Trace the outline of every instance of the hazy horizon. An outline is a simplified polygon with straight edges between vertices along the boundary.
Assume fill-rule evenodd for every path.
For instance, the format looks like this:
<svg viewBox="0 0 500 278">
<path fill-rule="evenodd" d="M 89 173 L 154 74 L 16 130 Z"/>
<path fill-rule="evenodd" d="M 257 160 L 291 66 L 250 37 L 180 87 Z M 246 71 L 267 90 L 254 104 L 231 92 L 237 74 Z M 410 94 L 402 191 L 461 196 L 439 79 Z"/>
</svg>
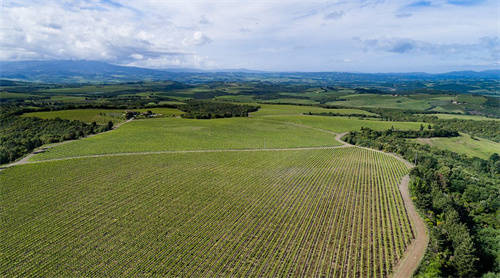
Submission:
<svg viewBox="0 0 500 278">
<path fill-rule="evenodd" d="M 0 61 L 0 63 L 9 63 L 26 62 L 30 63 L 39 62 L 93 62 L 104 63 L 115 66 L 132 67 L 146 69 L 165 71 L 188 72 L 192 71 L 207 72 L 243 72 L 270 73 L 341 73 L 364 74 L 443 74 L 455 72 L 477 72 L 500 71 L 500 66 L 495 68 L 483 69 L 473 70 L 475 69 L 467 70 L 459 70 L 461 69 L 436 72 L 416 71 L 394 71 L 390 72 L 376 71 L 371 72 L 365 71 L 315 71 L 287 70 L 278 71 L 241 68 L 218 68 L 214 69 L 206 68 L 186 67 L 173 65 L 162 68 L 157 68 L 144 66 L 126 65 L 104 61 L 79 59 L 67 60 L 30 60 L 8 61 Z M 0 73 L 3 71 L 0 67 Z"/>
<path fill-rule="evenodd" d="M 124 0 L 36 1 L 21 1 L 7 0 L 2 2 L 2 15 L 0 25 L 0 61 L 48 60 L 82 60 L 101 61 L 113 64 L 157 69 L 188 68 L 207 70 L 242 69 L 273 72 L 329 72 L 384 73 L 416 72 L 439 73 L 453 71 L 498 69 L 500 65 L 499 5 L 496 1 L 482 0 L 387 1 L 377 0 L 303 2 L 299 1 L 173 1 L 166 3 L 153 0 L 145 1 Z"/>
</svg>

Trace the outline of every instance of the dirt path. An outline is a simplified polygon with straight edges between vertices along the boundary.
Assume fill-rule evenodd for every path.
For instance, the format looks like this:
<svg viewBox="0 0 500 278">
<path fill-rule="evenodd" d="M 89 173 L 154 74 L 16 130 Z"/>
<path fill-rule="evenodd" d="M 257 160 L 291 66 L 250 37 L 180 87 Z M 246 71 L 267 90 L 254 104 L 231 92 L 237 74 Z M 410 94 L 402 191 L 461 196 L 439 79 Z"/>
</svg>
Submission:
<svg viewBox="0 0 500 278">
<path fill-rule="evenodd" d="M 419 265 L 425 253 L 429 240 L 427 228 L 423 220 L 418 213 L 411 199 L 408 186 L 409 184 L 409 175 L 405 175 L 399 185 L 399 189 L 401 193 L 408 215 L 415 233 L 415 238 L 406 250 L 401 260 L 394 267 L 391 277 L 396 278 L 404 278 L 411 277 Z M 414 165 L 408 161 L 396 154 L 359 146 L 354 146 L 354 147 L 365 149 L 386 154 L 391 156 L 404 163 L 410 169 L 414 167 Z M 345 142 L 340 139 L 348 132 L 336 135 L 337 141 L 344 143 L 344 146 L 348 145 L 353 146 Z"/>
<path fill-rule="evenodd" d="M 33 164 L 46 162 L 67 160 L 85 158 L 111 157 L 120 156 L 149 155 L 147 154 L 169 154 L 192 153 L 204 153 L 227 152 L 248 152 L 271 151 L 292 151 L 313 150 L 332 149 L 350 147 L 347 145 L 341 145 L 339 146 L 330 146 L 308 147 L 284 148 L 267 148 L 245 149 L 219 149 L 197 150 L 189 150 L 167 151 L 136 152 L 122 153 L 97 154 L 95 155 L 84 155 L 80 156 L 66 157 L 50 159 L 35 161 L 27 161 L 29 160 L 20 161 L 6 165 L 5 168 L 17 165 L 26 164 Z M 33 153 L 28 156 L 34 155 Z"/>
<path fill-rule="evenodd" d="M 353 145 L 346 142 L 341 139 L 344 136 L 349 132 L 343 132 L 345 133 L 340 133 L 335 136 L 335 138 L 336 140 L 344 145 L 349 146 L 353 146 Z"/>
<path fill-rule="evenodd" d="M 427 228 L 423 220 L 417 212 L 415 207 L 411 199 L 408 186 L 409 182 L 409 176 L 407 175 L 403 177 L 403 178 L 399 186 L 407 212 L 411 222 L 412 222 L 415 234 L 415 238 L 411 244 L 408 247 L 403 257 L 395 267 L 392 277 L 397 278 L 402 278 L 411 277 L 418 266 L 425 253 L 429 240 Z"/>
</svg>

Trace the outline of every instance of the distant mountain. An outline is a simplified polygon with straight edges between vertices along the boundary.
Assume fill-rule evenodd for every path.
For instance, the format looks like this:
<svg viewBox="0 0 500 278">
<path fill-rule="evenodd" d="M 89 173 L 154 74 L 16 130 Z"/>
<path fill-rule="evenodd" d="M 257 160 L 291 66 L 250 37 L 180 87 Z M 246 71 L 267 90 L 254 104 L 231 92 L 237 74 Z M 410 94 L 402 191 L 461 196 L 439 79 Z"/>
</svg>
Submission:
<svg viewBox="0 0 500 278">
<path fill-rule="evenodd" d="M 68 83 L 95 82 L 116 82 L 150 80 L 171 80 L 189 83 L 194 83 L 212 81 L 277 81 L 289 83 L 300 83 L 319 84 L 323 85 L 356 82 L 360 84 L 367 83 L 437 80 L 472 79 L 487 79 L 500 80 L 500 70 L 489 70 L 477 72 L 473 71 L 459 71 L 439 74 L 417 73 L 376 73 L 372 74 L 364 73 L 332 72 L 268 72 L 243 69 L 211 70 L 203 70 L 186 68 L 154 69 L 114 65 L 105 62 L 81 60 L 53 60 L 51 61 L 24 61 L 0 62 L 0 78 L 5 79 L 25 81 L 50 82 L 57 83 L 61 82 Z"/>
<path fill-rule="evenodd" d="M 128 67 L 113 65 L 108 63 L 95 61 L 88 61 L 82 60 L 80 61 L 29 61 L 7 62 L 0 62 L 0 78 L 31 81 L 50 82 L 77 82 L 100 81 L 121 81 L 132 80 L 155 79 L 166 78 L 165 73 L 156 70 L 134 67 Z"/>
<path fill-rule="evenodd" d="M 455 71 L 441 74 L 437 74 L 437 76 L 446 77 L 467 78 L 483 78 L 500 79 L 500 70 L 485 70 L 483 71 L 478 71 L 480 72 L 472 71 Z"/>
</svg>

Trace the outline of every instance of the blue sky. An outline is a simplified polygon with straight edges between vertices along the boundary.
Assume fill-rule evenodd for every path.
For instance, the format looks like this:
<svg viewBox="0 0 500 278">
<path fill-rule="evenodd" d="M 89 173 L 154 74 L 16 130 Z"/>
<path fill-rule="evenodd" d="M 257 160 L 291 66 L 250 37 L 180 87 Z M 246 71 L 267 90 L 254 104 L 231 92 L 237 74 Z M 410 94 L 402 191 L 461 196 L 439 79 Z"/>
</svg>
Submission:
<svg viewBox="0 0 500 278">
<path fill-rule="evenodd" d="M 0 60 L 82 59 L 106 61 L 117 64 L 156 68 L 184 67 L 210 69 L 231 69 L 242 68 L 273 71 L 340 71 L 363 72 L 407 72 L 414 71 L 441 72 L 455 70 L 478 70 L 500 68 L 500 5 L 498 1 L 482 0 L 430 0 L 408 1 L 359 0 L 317 1 L 276 0 L 206 1 L 113 0 L 35 1 L 2 0 L 0 21 Z"/>
</svg>

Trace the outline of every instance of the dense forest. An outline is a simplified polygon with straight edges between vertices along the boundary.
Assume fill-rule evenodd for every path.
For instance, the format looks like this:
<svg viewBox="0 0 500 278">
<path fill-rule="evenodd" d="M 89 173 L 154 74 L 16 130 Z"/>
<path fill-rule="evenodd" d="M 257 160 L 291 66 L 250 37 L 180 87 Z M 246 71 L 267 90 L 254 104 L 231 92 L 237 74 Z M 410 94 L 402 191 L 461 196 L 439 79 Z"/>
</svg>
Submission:
<svg viewBox="0 0 500 278">
<path fill-rule="evenodd" d="M 345 136 L 344 140 L 350 143 L 398 154 L 417 165 L 410 173 L 411 179 L 410 189 L 416 204 L 428 225 L 430 232 L 430 243 L 426 254 L 416 276 L 421 277 L 496 277 L 500 272 L 500 257 L 498 253 L 500 233 L 497 215 L 500 204 L 500 158 L 499 154 L 494 154 L 487 160 L 476 158 L 470 158 L 453 152 L 440 150 L 429 146 L 409 142 L 406 138 L 413 138 L 415 131 L 396 131 L 392 130 L 378 131 L 364 128 L 360 131 L 354 131 Z M 453 135 L 454 131 L 442 131 L 435 135 L 432 131 L 422 131 L 426 136 L 446 136 Z"/>
<path fill-rule="evenodd" d="M 192 100 L 183 105 L 179 105 L 178 108 L 186 113 L 181 116 L 185 118 L 204 119 L 220 118 L 237 117 L 247 117 L 249 112 L 253 112 L 258 110 L 260 106 L 248 105 L 242 105 L 222 102 L 206 101 L 202 101 Z"/>
<path fill-rule="evenodd" d="M 108 130 L 112 128 L 113 124 L 111 121 L 106 125 L 97 125 L 96 123 L 88 124 L 78 121 L 74 121 L 59 119 L 42 119 L 30 117 L 19 117 L 17 109 L 9 109 L 4 107 L 0 111 L 0 164 L 11 162 L 25 155 L 38 147 L 48 143 L 54 143 L 84 137 L 88 135 Z"/>
</svg>

